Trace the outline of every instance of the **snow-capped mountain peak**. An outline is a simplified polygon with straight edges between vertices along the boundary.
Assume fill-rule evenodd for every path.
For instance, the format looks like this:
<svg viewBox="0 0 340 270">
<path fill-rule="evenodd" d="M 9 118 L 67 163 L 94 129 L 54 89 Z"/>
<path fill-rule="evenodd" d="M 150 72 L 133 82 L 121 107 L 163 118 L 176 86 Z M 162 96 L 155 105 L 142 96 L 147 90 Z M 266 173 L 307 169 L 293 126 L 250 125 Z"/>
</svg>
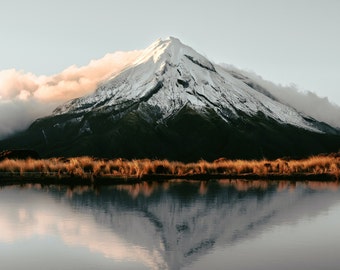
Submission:
<svg viewBox="0 0 340 270">
<path fill-rule="evenodd" d="M 167 56 L 171 57 L 173 62 L 176 58 L 178 58 L 179 53 L 184 46 L 180 41 L 179 39 L 173 37 L 169 37 L 164 40 L 160 39 L 159 39 L 153 43 L 148 47 L 144 50 L 140 57 L 136 60 L 134 64 L 137 65 L 144 62 L 149 61 L 147 60 L 152 59 L 154 63 L 155 63 L 161 60 L 163 55 L 163 58 Z"/>
<path fill-rule="evenodd" d="M 276 158 L 284 156 L 302 157 L 317 153 L 338 151 L 340 144 L 340 137 L 337 129 L 303 114 L 272 96 L 268 90 L 257 85 L 251 79 L 213 63 L 190 47 L 183 44 L 176 38 L 159 39 L 147 48 L 136 53 L 135 57 L 124 63 L 124 69 L 114 74 L 108 79 L 102 82 L 92 94 L 72 100 L 57 108 L 51 116 L 35 121 L 25 133 L 19 134 L 14 138 L 0 143 L 4 149 L 21 146 L 26 149 L 31 148 L 36 149 L 47 156 L 63 156 L 90 155 L 102 157 L 145 158 L 163 158 L 188 162 L 200 159 L 213 160 L 222 156 L 230 158 Z"/>
<path fill-rule="evenodd" d="M 208 110 L 213 110 L 223 119 L 227 122 L 240 116 L 240 112 L 253 116 L 260 113 L 269 118 L 284 124 L 289 124 L 309 130 L 319 132 L 321 131 L 294 109 L 266 95 L 255 90 L 219 66 L 212 63 L 206 58 L 188 46 L 184 45 L 176 38 L 170 37 L 164 40 L 160 39 L 141 52 L 140 56 L 123 70 L 105 82 L 91 95 L 73 100 L 59 107 L 54 111 L 55 115 L 70 113 L 85 113 L 91 111 L 118 111 L 123 112 L 132 107 L 137 106 L 141 110 L 142 105 L 147 105 L 153 111 L 158 113 L 151 118 L 156 122 L 161 122 L 180 111 L 185 105 L 203 113 Z"/>
</svg>

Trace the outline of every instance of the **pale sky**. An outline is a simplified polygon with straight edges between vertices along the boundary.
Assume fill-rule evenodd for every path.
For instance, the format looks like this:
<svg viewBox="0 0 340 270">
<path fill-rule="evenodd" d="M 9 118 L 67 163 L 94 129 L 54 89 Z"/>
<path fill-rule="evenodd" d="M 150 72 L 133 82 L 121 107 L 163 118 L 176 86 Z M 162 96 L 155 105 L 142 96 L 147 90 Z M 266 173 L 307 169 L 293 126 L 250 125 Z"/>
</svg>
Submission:
<svg viewBox="0 0 340 270">
<path fill-rule="evenodd" d="M 264 78 L 275 83 L 287 85 L 294 82 L 300 90 L 310 90 L 322 97 L 327 96 L 330 101 L 340 105 L 340 0 L 193 0 L 95 0 L 91 1 L 87 0 L 0 0 L 0 71 L 13 68 L 38 75 L 50 75 L 58 73 L 72 65 L 82 66 L 88 64 L 90 60 L 102 58 L 107 53 L 145 48 L 158 38 L 174 36 L 215 62 L 231 64 L 239 68 L 253 71 Z"/>
</svg>

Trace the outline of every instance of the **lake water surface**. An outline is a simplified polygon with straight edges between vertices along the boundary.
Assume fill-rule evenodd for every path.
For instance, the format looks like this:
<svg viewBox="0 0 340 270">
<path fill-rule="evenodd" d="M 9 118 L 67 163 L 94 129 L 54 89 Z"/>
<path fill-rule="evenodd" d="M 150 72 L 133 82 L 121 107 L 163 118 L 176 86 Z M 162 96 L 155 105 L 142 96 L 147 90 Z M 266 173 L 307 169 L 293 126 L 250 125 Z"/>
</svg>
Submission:
<svg viewBox="0 0 340 270">
<path fill-rule="evenodd" d="M 206 182 L 192 181 L 169 181 L 165 183 L 143 183 L 131 185 L 102 186 L 97 188 L 83 187 L 70 187 L 31 185 L 1 187 L 0 192 L 0 268 L 5 270 L 36 269 L 176 269 L 250 269 L 269 270 L 297 269 L 301 270 L 340 269 L 340 191 L 338 183 L 306 182 L 277 182 L 228 180 Z"/>
</svg>

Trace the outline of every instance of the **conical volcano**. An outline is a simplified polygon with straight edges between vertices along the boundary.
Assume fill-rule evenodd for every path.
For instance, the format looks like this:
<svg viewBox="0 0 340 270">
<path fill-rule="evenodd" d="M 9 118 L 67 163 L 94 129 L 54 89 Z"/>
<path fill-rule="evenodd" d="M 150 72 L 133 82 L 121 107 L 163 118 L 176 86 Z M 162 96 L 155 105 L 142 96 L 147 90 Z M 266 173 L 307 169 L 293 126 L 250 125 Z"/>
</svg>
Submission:
<svg viewBox="0 0 340 270">
<path fill-rule="evenodd" d="M 272 98 L 256 91 L 218 66 L 213 64 L 207 59 L 189 47 L 182 44 L 178 39 L 171 37 L 165 40 L 158 40 L 150 46 L 133 62 L 122 72 L 101 85 L 92 95 L 73 100 L 54 110 L 55 115 L 69 113 L 82 113 L 90 111 L 117 111 L 121 112 L 134 105 L 145 105 L 153 107 L 152 111 L 159 112 L 157 122 L 172 116 L 178 112 L 186 105 L 196 111 L 205 112 L 213 109 L 224 121 L 229 122 L 230 118 L 235 118 L 244 113 L 250 116 L 262 113 L 268 117 L 282 123 L 293 125 L 317 132 L 322 130 L 293 109 L 276 101 Z"/>
<path fill-rule="evenodd" d="M 90 95 L 72 100 L 58 107 L 51 116 L 35 121 L 27 131 L 0 142 L 0 148 L 17 147 L 34 148 L 43 156 L 60 156 L 91 155 L 103 157 L 146 158 L 163 158 L 187 161 L 193 161 L 201 158 L 210 160 L 223 156 L 231 158 L 273 158 L 281 156 L 289 156 L 298 157 L 323 152 L 337 151 L 340 147 L 339 131 L 295 110 L 287 104 L 282 104 L 264 89 L 258 90 L 242 77 L 215 64 L 191 48 L 181 43 L 178 39 L 170 37 L 164 40 L 158 40 L 142 51 L 131 62 L 126 64 L 125 69 L 105 81 Z"/>
</svg>

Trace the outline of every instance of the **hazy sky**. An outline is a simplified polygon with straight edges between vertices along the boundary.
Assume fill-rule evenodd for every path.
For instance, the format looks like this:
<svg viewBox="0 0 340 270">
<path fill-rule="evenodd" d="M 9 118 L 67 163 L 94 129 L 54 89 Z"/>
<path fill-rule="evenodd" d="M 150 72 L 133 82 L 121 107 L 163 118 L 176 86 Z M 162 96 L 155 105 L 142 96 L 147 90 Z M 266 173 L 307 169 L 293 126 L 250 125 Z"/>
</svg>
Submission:
<svg viewBox="0 0 340 270">
<path fill-rule="evenodd" d="M 90 60 L 101 58 L 107 53 L 137 49 L 143 49 L 159 37 L 175 36 L 215 62 L 232 64 L 240 68 L 254 71 L 265 79 L 282 84 L 294 83 L 302 90 L 309 90 L 315 92 L 320 96 L 328 96 L 331 101 L 340 105 L 340 91 L 339 87 L 340 71 L 340 0 L 197 0 L 118 0 L 60 0 L 56 1 L 42 0 L 1 0 L 0 11 L 0 71 L 13 68 L 38 75 L 50 75 L 55 74 L 72 65 L 86 65 Z"/>
</svg>

